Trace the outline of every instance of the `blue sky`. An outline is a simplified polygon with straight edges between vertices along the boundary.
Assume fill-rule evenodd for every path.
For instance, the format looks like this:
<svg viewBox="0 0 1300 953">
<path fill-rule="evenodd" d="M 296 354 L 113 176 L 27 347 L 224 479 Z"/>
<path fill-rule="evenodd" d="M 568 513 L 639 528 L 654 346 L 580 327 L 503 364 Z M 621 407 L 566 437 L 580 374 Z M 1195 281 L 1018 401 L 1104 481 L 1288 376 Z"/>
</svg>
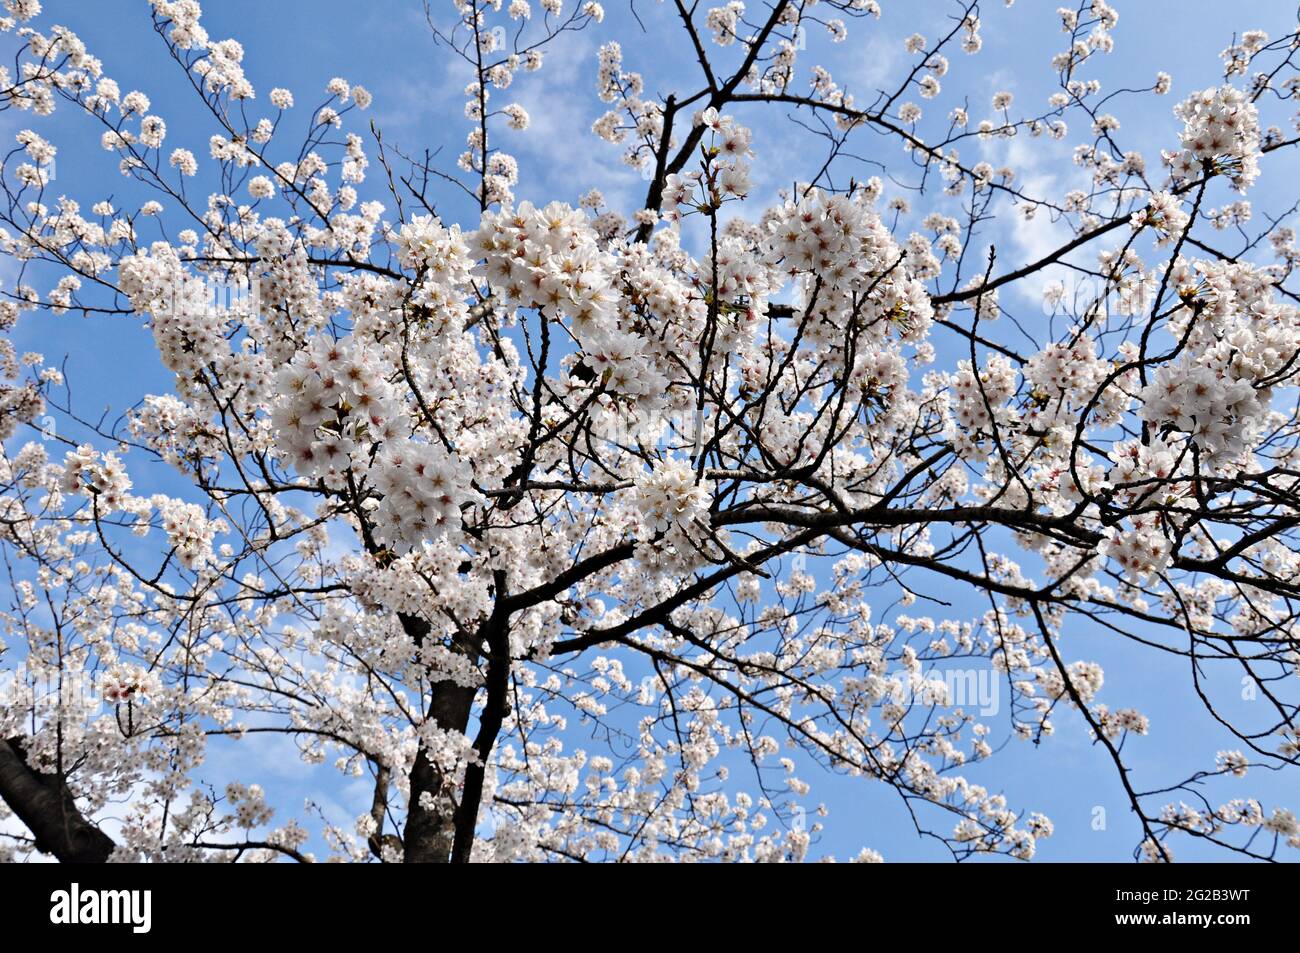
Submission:
<svg viewBox="0 0 1300 953">
<path fill-rule="evenodd" d="M 215 39 L 232 36 L 244 44 L 247 75 L 263 98 L 273 85 L 291 88 L 299 101 L 289 121 L 305 126 L 329 79 L 338 75 L 367 87 L 376 97 L 366 117 L 407 155 L 441 148 L 442 166 L 451 169 L 464 144 L 463 88 L 469 78 L 461 61 L 433 43 L 417 0 L 361 4 L 330 1 L 228 2 L 205 4 L 204 24 Z M 634 7 L 646 33 L 620 0 L 609 0 L 605 24 L 559 40 L 539 74 L 522 74 L 498 100 L 521 102 L 533 117 L 527 133 L 498 132 L 496 143 L 521 161 L 520 199 L 573 202 L 594 186 L 625 214 L 638 208 L 646 187 L 637 172 L 622 165 L 619 148 L 600 142 L 588 129 L 606 107 L 595 96 L 596 50 L 610 38 L 623 43 L 625 68 L 645 72 L 648 93 L 695 88 L 697 67 L 675 28 L 671 5 L 641 0 Z M 1115 53 L 1095 59 L 1086 74 L 1102 80 L 1104 90 L 1148 86 L 1161 68 L 1174 75 L 1171 95 L 1117 102 L 1121 143 L 1158 165 L 1158 149 L 1174 147 L 1179 124 L 1170 111 L 1178 100 L 1222 76 L 1218 55 L 1235 30 L 1261 28 L 1276 36 L 1290 28 L 1291 4 L 1248 0 L 1232 4 L 1230 20 L 1221 2 L 1120 2 Z M 1091 745 L 1078 718 L 1062 712 L 1056 735 L 1040 747 L 1013 741 L 989 766 L 971 769 L 972 778 L 1006 791 L 1013 805 L 1050 814 L 1057 835 L 1040 844 L 1040 859 L 1125 859 L 1140 838 L 1105 752 Z M 1136 705 L 1152 718 L 1152 734 L 1130 742 L 1138 787 L 1155 787 L 1211 765 L 1218 748 L 1236 747 L 1192 698 L 1187 663 L 1134 652 L 1100 631 L 1067 627 L 1067 657 L 1095 659 L 1107 668 L 1103 700 L 1115 707 Z M 1026 112 L 1044 107 L 1057 82 L 1048 62 L 1063 42 L 1054 0 L 1023 0 L 1010 9 L 992 0 L 983 6 L 985 50 L 973 59 L 956 52 L 940 98 L 929 102 L 913 97 L 937 121 L 966 98 L 975 121 L 988 115 L 992 93 L 1009 89 Z M 141 393 L 170 391 L 170 376 L 156 360 L 147 331 L 134 318 L 26 317 L 13 334 L 19 350 L 40 350 L 55 364 L 65 353 L 79 411 L 94 417 L 102 406 L 120 412 Z M 52 17 L 80 34 L 124 90 L 142 88 L 169 123 L 168 147 L 186 145 L 202 158 L 211 128 L 190 118 L 193 99 L 154 32 L 143 0 L 48 5 Z M 821 63 L 864 102 L 878 86 L 895 87 L 911 64 L 902 39 L 916 30 L 931 38 L 948 30 L 952 3 L 882 0 L 884 18 L 850 25 L 850 42 L 839 47 L 814 34 L 802 66 Z M 917 837 L 898 798 L 882 786 L 801 771 L 831 812 L 818 852 L 847 857 L 868 845 L 892 860 L 943 859 L 947 851 Z M 211 775 L 238 774 L 290 802 L 310 796 L 346 828 L 370 800 L 365 779 L 343 782 L 328 767 L 304 770 L 288 742 L 265 741 L 255 746 L 214 746 Z M 781 109 L 752 107 L 735 114 L 755 131 L 755 194 L 743 212 L 754 214 L 780 187 L 808 174 L 807 157 L 817 149 Z M 89 204 L 108 195 L 130 195 L 107 152 L 69 148 L 99 138 L 82 117 L 65 110 L 36 128 L 60 147 L 55 188 Z M 1027 189 L 1060 196 L 1078 174 L 1069 161 L 1074 135 L 1063 144 L 1040 140 L 965 146 L 962 159 L 1012 163 Z M 997 226 L 989 233 L 1008 267 L 1039 256 L 1067 232 L 1041 217 L 1025 227 Z M 1257 209 L 1291 207 L 1297 168 L 1292 158 L 1269 159 L 1251 198 Z M 864 159 L 887 163 L 905 183 L 915 179 L 896 142 L 863 132 L 853 151 Z M 1293 791 L 1257 772 L 1224 797 L 1248 794 L 1294 807 Z M 434 193 L 443 220 L 472 224 L 474 211 L 454 189 Z M 1042 320 L 1036 285 L 1003 301 L 1030 323 Z M 944 593 L 958 601 L 952 613 L 975 615 L 986 607 L 975 594 Z M 0 133 L 10 135 L 30 122 L 11 113 L 0 117 Z M 1205 855 L 1185 840 L 1174 845 L 1179 858 Z M 919 215 L 936 206 L 928 196 L 913 203 Z M 1098 807 L 1107 811 L 1106 829 L 1093 829 Z M 435 15 L 445 17 L 451 5 L 435 0 Z M 380 186 L 374 165 L 369 187 Z"/>
</svg>

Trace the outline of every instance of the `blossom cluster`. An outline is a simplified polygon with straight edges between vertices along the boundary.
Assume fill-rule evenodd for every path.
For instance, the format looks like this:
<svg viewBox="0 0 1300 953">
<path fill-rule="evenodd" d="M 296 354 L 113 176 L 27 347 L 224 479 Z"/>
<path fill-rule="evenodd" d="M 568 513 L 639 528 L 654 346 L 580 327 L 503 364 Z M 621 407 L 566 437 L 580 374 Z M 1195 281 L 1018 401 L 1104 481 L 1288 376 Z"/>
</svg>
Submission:
<svg viewBox="0 0 1300 953">
<path fill-rule="evenodd" d="M 1176 107 L 1175 113 L 1186 125 L 1181 135 L 1182 151 L 1164 154 L 1176 180 L 1192 180 L 1209 169 L 1226 174 L 1238 191 L 1245 191 L 1259 175 L 1258 157 L 1261 143 L 1261 133 L 1256 106 L 1237 88 L 1226 85 L 1205 89 L 1190 96 Z"/>
</svg>

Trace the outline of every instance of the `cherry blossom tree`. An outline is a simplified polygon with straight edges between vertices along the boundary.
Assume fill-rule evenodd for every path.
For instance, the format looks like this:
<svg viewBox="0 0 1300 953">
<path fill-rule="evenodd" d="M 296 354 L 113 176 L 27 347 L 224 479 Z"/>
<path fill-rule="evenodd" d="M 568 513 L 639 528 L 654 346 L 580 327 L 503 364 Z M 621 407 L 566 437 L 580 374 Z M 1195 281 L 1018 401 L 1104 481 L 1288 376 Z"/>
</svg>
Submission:
<svg viewBox="0 0 1300 953">
<path fill-rule="evenodd" d="M 1250 189 L 1295 161 L 1298 32 L 1228 36 L 1220 85 L 1192 90 L 1156 70 L 1129 88 L 1104 89 L 1093 73 L 1123 30 L 1106 0 L 1061 8 L 1061 51 L 1041 56 L 1060 89 L 1037 110 L 1005 93 L 926 118 L 922 106 L 979 69 L 981 4 L 934 4 L 889 86 L 851 92 L 804 54 L 811 31 L 872 51 L 877 0 L 739 0 L 715 7 L 675 0 L 676 33 L 621 48 L 594 1 L 437 0 L 426 12 L 434 50 L 465 74 L 467 138 L 458 161 L 392 141 L 364 115 L 373 95 L 340 77 L 311 106 L 302 90 L 253 88 L 239 41 L 209 36 L 196 0 L 149 0 L 155 33 L 192 105 L 184 126 L 208 128 L 208 143 L 168 141 L 168 120 L 37 0 L 3 0 L 10 66 L 0 69 L 0 106 L 23 126 L 3 161 L 0 242 L 7 260 L 0 328 L 112 314 L 175 375 L 171 393 L 134 393 L 119 417 L 88 415 L 56 361 L 0 341 L 0 540 L 9 592 L 3 604 L 0 790 L 6 858 L 42 852 L 64 860 L 798 860 L 819 854 L 819 778 L 836 773 L 895 791 L 918 830 L 960 859 L 983 853 L 1030 859 L 1053 821 L 969 775 L 1006 745 L 1050 745 L 1056 722 L 1081 722 L 1124 793 L 1136 858 L 1165 861 L 1190 839 L 1266 860 L 1300 847 L 1300 826 L 1289 808 L 1242 794 L 1241 775 L 1296 771 L 1300 498 L 1300 319 L 1292 209 L 1251 210 Z M 530 123 L 510 93 L 578 32 L 601 34 L 588 95 L 608 106 L 592 130 L 646 176 L 642 207 L 616 209 L 582 183 L 544 206 L 517 199 L 520 165 L 505 149 Z M 1129 645 L 1133 659 L 1178 657 L 1202 706 L 1237 740 L 1150 787 L 1144 698 L 1108 698 L 1101 669 L 1071 642 L 1085 627 Z M 208 758 L 217 745 L 246 750 L 272 735 L 291 740 L 308 770 L 365 780 L 352 824 L 267 797 L 255 765 L 215 778 Z M 766 208 L 750 193 L 765 143 L 750 132 L 764 115 L 792 118 L 815 144 Z M 1013 169 L 968 157 L 1010 141 L 1076 143 L 1068 193 L 1040 194 Z M 1116 104 L 1142 100 L 1184 128 L 1158 157 L 1125 149 Z M 1067 237 L 1037 260 L 1013 260 L 992 241 L 1009 214 L 1055 222 Z M 988 721 L 935 672 L 959 664 L 995 671 L 1004 710 Z M 699 70 L 681 89 L 650 89 L 639 70 L 658 43 L 691 50 Z M 57 151 L 102 148 L 106 161 L 96 181 L 50 180 Z M 77 112 L 84 139 L 55 143 L 41 125 L 55 110 Z M 472 201 L 473 219 L 446 222 L 436 210 L 448 194 Z M 1245 682 L 1258 698 L 1246 718 L 1223 700 Z M 1010 294 L 1019 286 L 1047 289 L 1037 312 Z M 113 176 L 150 199 L 121 204 Z"/>
</svg>

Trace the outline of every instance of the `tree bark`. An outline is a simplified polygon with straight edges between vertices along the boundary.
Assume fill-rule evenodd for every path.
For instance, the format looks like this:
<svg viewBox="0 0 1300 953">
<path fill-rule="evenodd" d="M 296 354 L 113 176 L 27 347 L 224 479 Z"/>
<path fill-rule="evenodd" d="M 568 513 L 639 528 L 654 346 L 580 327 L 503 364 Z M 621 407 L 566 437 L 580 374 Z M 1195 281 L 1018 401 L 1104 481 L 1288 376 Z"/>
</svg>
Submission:
<svg viewBox="0 0 1300 953">
<path fill-rule="evenodd" d="M 16 739 L 0 740 L 0 796 L 32 833 L 38 850 L 52 855 L 63 863 L 105 863 L 116 845 L 111 839 L 82 815 L 62 775 L 36 772 L 27 762 L 20 742 Z"/>
<path fill-rule="evenodd" d="M 462 797 L 456 811 L 452 863 L 466 863 L 470 861 L 477 828 L 477 822 L 482 799 L 486 766 L 508 711 L 508 690 L 510 669 L 508 615 L 499 599 L 496 609 L 485 627 L 485 637 L 488 647 L 487 694 L 474 744 L 477 760 L 466 766 Z"/>
<path fill-rule="evenodd" d="M 403 838 L 405 863 L 450 863 L 455 831 L 454 810 L 449 789 L 450 779 L 445 778 L 441 769 L 430 761 L 421 745 L 410 775 L 410 800 Z M 427 717 L 443 729 L 464 732 L 467 727 L 475 689 L 448 682 L 441 682 L 433 685 Z M 421 804 L 421 796 L 427 793 L 435 799 L 434 807 L 428 808 Z"/>
<path fill-rule="evenodd" d="M 409 804 L 403 834 L 403 860 L 407 863 L 450 863 L 455 834 L 455 813 L 449 788 L 452 781 L 444 776 L 442 770 L 430 760 L 421 743 L 409 777 Z M 476 689 L 440 680 L 432 685 L 426 718 L 445 730 L 466 732 Z M 418 646 L 422 644 L 430 629 L 429 623 L 417 617 L 401 614 L 402 625 Z M 435 800 L 431 807 L 424 806 L 421 802 L 426 793 Z M 475 651 L 470 644 L 462 644 L 461 649 L 468 653 Z"/>
</svg>

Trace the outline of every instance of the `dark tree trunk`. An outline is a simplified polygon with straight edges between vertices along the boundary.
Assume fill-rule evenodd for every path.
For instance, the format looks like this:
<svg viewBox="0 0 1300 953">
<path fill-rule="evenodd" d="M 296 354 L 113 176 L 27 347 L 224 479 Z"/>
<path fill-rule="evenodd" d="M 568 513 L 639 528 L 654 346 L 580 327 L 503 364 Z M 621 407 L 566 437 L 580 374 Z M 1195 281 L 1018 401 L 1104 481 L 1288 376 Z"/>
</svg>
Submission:
<svg viewBox="0 0 1300 953">
<path fill-rule="evenodd" d="M 508 627 L 509 611 L 505 597 L 505 573 L 499 570 L 494 573 L 495 604 L 492 613 L 475 634 L 456 639 L 455 649 L 478 661 L 486 644 L 488 653 L 486 704 L 473 745 L 476 760 L 466 766 L 460 798 L 453 800 L 450 779 L 419 750 L 410 775 L 410 798 L 403 840 L 405 863 L 464 863 L 470 860 L 482 796 L 485 767 L 502 725 L 507 709 L 507 689 L 510 669 Z M 427 717 L 443 729 L 466 733 L 477 689 L 444 681 L 433 684 Z M 421 619 L 402 615 L 401 622 L 418 646 L 427 635 L 431 627 Z M 435 799 L 431 809 L 420 804 L 421 796 L 427 793 Z"/>
<path fill-rule="evenodd" d="M 450 789 L 451 779 L 445 778 L 439 767 L 431 762 L 421 746 L 410 774 L 410 800 L 403 838 L 405 863 L 448 863 L 451 858 L 455 832 L 455 821 Z M 447 682 L 439 682 L 432 687 L 428 718 L 444 729 L 465 732 L 476 689 Z M 427 793 L 435 799 L 431 809 L 421 805 L 421 796 Z"/>
<path fill-rule="evenodd" d="M 453 863 L 468 863 L 471 858 L 482 798 L 486 766 L 508 712 L 508 689 L 511 664 L 509 654 L 509 632 L 505 613 L 499 607 L 503 604 L 498 600 L 498 607 L 483 630 L 488 650 L 488 663 L 486 677 L 486 698 L 474 744 L 476 760 L 466 766 L 462 796 L 455 816 L 455 834 L 452 856 Z"/>
<path fill-rule="evenodd" d="M 450 779 L 429 758 L 421 744 L 409 777 L 409 803 L 403 835 L 403 858 L 405 863 L 446 863 L 450 862 L 455 833 L 455 820 Z M 464 732 L 467 728 L 476 689 L 447 681 L 432 684 L 427 718 L 444 730 Z M 417 646 L 422 645 L 430 630 L 429 623 L 418 617 L 401 614 L 400 621 Z M 468 638 L 454 647 L 467 654 L 476 654 L 473 646 Z M 428 808 L 420 802 L 426 793 L 434 799 L 434 805 Z"/>
<path fill-rule="evenodd" d="M 28 764 L 19 740 L 0 740 L 0 797 L 32 832 L 37 850 L 50 854 L 65 863 L 105 863 L 115 846 L 112 840 L 82 815 L 64 778 L 57 774 L 47 774 L 36 771 Z"/>
</svg>

